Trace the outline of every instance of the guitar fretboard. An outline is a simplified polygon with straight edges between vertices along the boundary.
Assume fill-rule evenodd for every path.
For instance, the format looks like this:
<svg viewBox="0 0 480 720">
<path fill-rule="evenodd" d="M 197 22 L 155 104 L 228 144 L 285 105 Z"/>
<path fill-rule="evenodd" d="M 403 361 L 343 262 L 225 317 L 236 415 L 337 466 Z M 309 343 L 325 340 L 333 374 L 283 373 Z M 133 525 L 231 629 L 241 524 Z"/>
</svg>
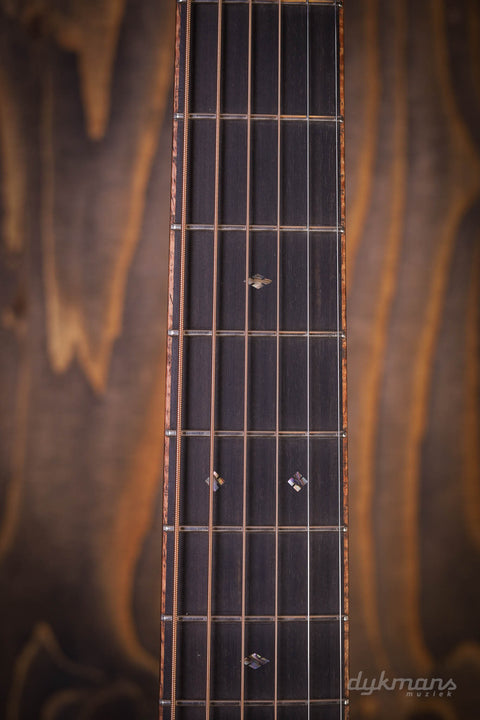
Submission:
<svg viewBox="0 0 480 720">
<path fill-rule="evenodd" d="M 164 511 L 160 717 L 166 720 L 325 720 L 347 717 L 346 471 L 342 7 L 340 2 L 277 2 L 273 0 L 188 0 L 177 4 L 176 82 L 174 112 Z"/>
</svg>

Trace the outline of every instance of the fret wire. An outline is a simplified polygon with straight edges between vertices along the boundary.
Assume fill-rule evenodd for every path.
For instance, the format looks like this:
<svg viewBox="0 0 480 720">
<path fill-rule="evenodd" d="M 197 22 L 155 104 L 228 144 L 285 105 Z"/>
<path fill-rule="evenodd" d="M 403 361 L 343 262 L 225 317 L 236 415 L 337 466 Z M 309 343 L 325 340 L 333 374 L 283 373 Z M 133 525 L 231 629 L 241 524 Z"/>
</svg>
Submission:
<svg viewBox="0 0 480 720">
<path fill-rule="evenodd" d="M 344 233 L 344 228 L 342 227 L 338 228 L 334 226 L 312 226 L 309 228 L 305 226 L 280 226 L 280 231 L 285 232 L 306 232 L 308 229 L 312 232 L 330 232 L 334 233 L 337 232 Z M 272 232 L 278 230 L 277 225 L 251 225 L 249 229 L 254 232 L 268 231 Z M 245 232 L 247 226 L 243 225 L 218 225 L 218 231 L 241 231 Z M 206 224 L 193 224 L 191 225 L 187 225 L 187 230 L 210 231 L 214 231 L 214 225 Z M 181 226 L 175 224 L 170 228 L 173 230 L 180 230 Z"/>
<path fill-rule="evenodd" d="M 338 7 L 343 7 L 343 0 L 310 0 L 310 4 Z M 282 4 L 289 5 L 295 5 L 300 6 L 306 4 L 306 0 L 283 0 Z M 258 5 L 272 5 L 279 0 L 253 0 L 253 4 Z M 217 4 L 218 0 L 193 0 L 193 4 L 209 4 L 213 5 Z M 237 4 L 247 4 L 249 0 L 226 0 L 228 5 Z M 187 0 L 175 0 L 180 4 L 185 3 Z"/>
<path fill-rule="evenodd" d="M 310 470 L 310 338 L 309 334 L 310 326 L 310 232 L 307 228 L 306 239 L 306 253 L 307 295 L 306 300 L 307 322 L 307 375 L 306 379 L 307 443 L 307 525 L 307 611 L 308 618 L 307 623 L 307 695 L 308 699 L 307 718 L 310 720 L 311 674 L 311 660 L 310 597 L 310 490 L 311 483 Z M 310 53 L 309 22 L 310 10 L 307 0 L 306 15 L 306 111 L 307 118 L 306 127 L 306 221 L 308 229 L 310 225 L 310 125 L 309 119 L 310 109 L 309 57 Z"/>
<path fill-rule="evenodd" d="M 274 720 L 277 720 L 278 709 L 278 606 L 279 584 L 279 457 L 279 394 L 280 384 L 279 377 L 280 355 L 280 237 L 281 211 L 281 71 L 282 49 L 282 0 L 278 0 L 278 52 L 277 61 L 278 65 L 277 74 L 277 207 L 276 246 L 277 256 L 276 271 L 277 275 L 276 300 L 276 394 L 275 433 L 275 584 L 274 611 L 275 615 L 274 640 Z"/>
<path fill-rule="evenodd" d="M 216 330 L 217 337 L 244 337 L 246 333 L 250 337 L 276 337 L 278 332 L 272 331 L 240 330 Z M 337 338 L 337 331 L 293 331 L 285 330 L 278 333 L 281 337 L 306 337 L 308 336 L 316 338 Z M 183 336 L 194 337 L 209 337 L 213 334 L 211 330 L 190 330 L 188 329 L 183 331 Z M 179 331 L 175 329 L 169 329 L 168 335 L 174 337 L 178 336 Z M 346 337 L 344 332 L 340 331 L 340 338 L 343 339 Z"/>
<path fill-rule="evenodd" d="M 280 431 L 277 433 L 275 430 L 267 431 L 247 431 L 247 437 L 271 437 L 275 438 L 277 435 L 280 437 L 307 437 L 307 431 Z M 339 431 L 310 431 L 309 438 L 342 438 L 346 437 L 346 431 Z M 179 433 L 184 437 L 210 437 L 210 430 L 192 430 L 184 429 Z M 244 437 L 244 430 L 216 430 L 213 434 L 217 437 Z M 171 429 L 167 429 L 164 433 L 168 436 L 176 436 L 178 431 Z"/>
<path fill-rule="evenodd" d="M 181 226 L 180 280 L 179 295 L 179 337 L 178 360 L 177 403 L 177 427 L 180 431 L 176 444 L 175 469 L 175 504 L 174 519 L 173 584 L 172 607 L 172 650 L 171 683 L 171 720 L 175 720 L 176 714 L 177 649 L 178 633 L 177 619 L 178 609 L 179 539 L 180 515 L 181 446 L 182 410 L 183 378 L 183 344 L 184 310 L 185 268 L 186 236 L 187 193 L 188 151 L 188 124 L 190 77 L 191 21 L 191 6 L 192 0 L 187 0 L 186 16 L 184 103 L 183 145 Z"/>
<path fill-rule="evenodd" d="M 340 432 L 341 422 L 340 408 L 341 398 L 341 371 L 340 338 L 337 336 L 337 428 Z M 342 477 L 341 462 L 341 441 L 339 436 L 337 443 L 338 467 L 337 475 L 338 493 L 338 526 L 342 521 L 342 500 L 341 483 Z M 340 278 L 339 237 L 337 230 L 336 245 L 337 309 L 337 332 L 340 332 L 340 299 L 341 295 Z M 335 10 L 335 112 L 338 117 L 338 44 L 337 40 L 338 26 L 338 9 Z M 342 533 L 338 531 L 338 558 L 339 566 L 338 573 L 339 611 L 342 612 L 342 599 L 343 593 L 341 552 L 342 548 Z M 336 171 L 335 175 L 336 201 L 336 223 L 337 229 L 339 224 L 339 170 L 338 126 L 336 132 Z M 339 695 L 342 700 L 343 692 L 342 674 L 343 670 L 343 625 L 339 621 Z M 343 714 L 343 706 L 340 702 L 339 711 L 339 719 L 342 720 Z"/>
<path fill-rule="evenodd" d="M 347 532 L 347 526 L 327 525 L 322 525 L 316 526 L 310 525 L 310 532 Z M 213 532 L 222 533 L 240 533 L 244 531 L 241 525 L 234 526 L 213 526 Z M 247 526 L 246 531 L 250 533 L 275 533 L 276 529 L 275 525 L 269 526 Z M 185 525 L 179 527 L 180 532 L 196 532 L 208 532 L 209 528 L 208 525 Z M 295 526 L 278 526 L 278 532 L 282 533 L 303 532 L 307 532 L 308 526 L 293 525 Z M 170 532 L 174 530 L 174 526 L 168 525 L 164 525 L 162 529 L 166 532 Z"/>
<path fill-rule="evenodd" d="M 244 371 L 244 415 L 243 422 L 244 430 L 243 453 L 242 506 L 242 577 L 241 600 L 241 655 L 240 659 L 241 669 L 240 687 L 241 695 L 240 720 L 244 720 L 245 680 L 245 669 L 244 658 L 246 654 L 245 640 L 246 632 L 245 624 L 246 612 L 246 548 L 247 494 L 247 447 L 248 415 L 248 367 L 249 345 L 249 291 L 250 235 L 249 231 L 250 221 L 251 141 L 251 96 L 252 74 L 252 0 L 248 2 L 248 57 L 247 80 L 247 137 L 246 158 L 247 162 L 246 175 L 245 265 L 245 292 Z"/>
<path fill-rule="evenodd" d="M 274 707 L 275 703 L 282 707 L 292 706 L 297 707 L 306 705 L 308 701 L 305 699 L 291 698 L 293 699 L 269 700 L 262 700 L 258 699 L 244 700 L 245 707 Z M 311 704 L 317 706 L 326 706 L 340 703 L 345 706 L 349 703 L 348 699 L 336 698 L 319 698 L 310 700 Z M 240 700 L 225 700 L 211 700 L 210 705 L 213 707 L 240 707 Z M 206 703 L 202 700 L 181 699 L 177 701 L 177 705 L 183 707 L 204 707 Z M 160 706 L 169 706 L 171 701 L 165 700 L 160 700 Z"/>
<path fill-rule="evenodd" d="M 212 622 L 221 623 L 256 623 L 273 622 L 276 616 L 260 615 L 257 616 L 253 615 L 212 615 Z M 345 623 L 348 619 L 346 615 L 341 616 L 337 614 L 326 614 L 324 615 L 310 615 L 311 620 L 318 622 L 325 622 L 343 620 Z M 206 622 L 208 616 L 202 615 L 181 615 L 177 617 L 177 621 L 186 623 L 191 622 L 201 623 Z M 308 617 L 307 615 L 278 615 L 278 622 L 306 622 Z M 161 622 L 171 622 L 173 616 L 165 614 L 161 615 Z"/>
<path fill-rule="evenodd" d="M 296 115 L 288 115 L 284 114 L 279 116 L 282 121 L 307 121 L 307 119 L 314 122 L 344 123 L 344 117 L 332 115 L 316 116 Z M 251 115 L 240 113 L 221 113 L 220 120 L 237 120 L 266 121 L 278 121 L 278 114 L 251 114 Z M 189 119 L 200 120 L 216 120 L 216 113 L 190 113 Z M 183 113 L 174 113 L 174 119 L 183 119 Z"/>
<path fill-rule="evenodd" d="M 310 226 L 309 228 L 305 225 L 298 225 L 294 226 L 280 225 L 280 231 L 285 232 L 306 232 L 307 228 L 310 232 L 323 233 L 339 233 L 343 234 L 345 230 L 343 226 L 338 227 L 334 226 Z M 275 225 L 250 225 L 249 232 L 256 232 L 267 231 L 276 232 L 279 226 Z M 208 224 L 188 224 L 186 229 L 190 231 L 214 231 L 214 225 Z M 246 232 L 246 226 L 240 224 L 224 225 L 218 224 L 218 231 L 237 231 Z M 181 230 L 181 225 L 173 223 L 170 227 L 171 230 Z"/>
<path fill-rule="evenodd" d="M 207 617 L 206 676 L 205 691 L 206 695 L 205 710 L 205 720 L 210 720 L 211 668 L 212 640 L 211 633 L 213 565 L 213 512 L 214 478 L 215 424 L 216 359 L 217 290 L 218 254 L 219 197 L 220 147 L 220 120 L 222 37 L 222 0 L 218 0 L 217 25 L 217 56 L 216 79 L 216 116 L 215 139 L 215 177 L 214 200 L 213 261 L 212 314 L 211 388 L 210 407 L 210 447 L 209 492 L 208 555 L 207 586 Z"/>
<path fill-rule="evenodd" d="M 311 699 L 311 704 L 317 706 L 326 706 L 341 703 L 348 706 L 348 699 L 334 698 L 326 698 L 324 699 Z M 254 699 L 254 700 L 244 700 L 245 707 L 273 707 L 275 700 L 266 700 Z M 307 705 L 307 699 L 283 699 L 277 701 L 279 706 L 284 707 L 292 706 L 297 707 Z M 211 707 L 240 707 L 240 700 L 211 700 Z M 176 703 L 182 707 L 205 707 L 205 701 L 201 700 L 179 699 Z M 169 706 L 171 701 L 165 700 L 160 700 L 160 706 Z"/>
</svg>

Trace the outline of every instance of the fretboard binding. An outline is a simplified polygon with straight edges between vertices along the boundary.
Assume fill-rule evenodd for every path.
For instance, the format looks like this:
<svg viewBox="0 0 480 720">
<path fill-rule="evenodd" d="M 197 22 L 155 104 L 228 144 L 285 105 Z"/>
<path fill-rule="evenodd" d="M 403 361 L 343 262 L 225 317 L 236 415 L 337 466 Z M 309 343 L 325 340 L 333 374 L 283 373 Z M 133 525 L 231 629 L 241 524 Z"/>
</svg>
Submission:
<svg viewBox="0 0 480 720">
<path fill-rule="evenodd" d="M 349 705 L 348 699 L 342 698 L 310 699 L 297 699 L 259 700 L 244 700 L 244 705 L 251 707 L 272 707 L 276 704 L 280 706 L 307 706 L 308 704 L 315 705 Z M 210 700 L 210 705 L 217 707 L 241 707 L 241 700 Z M 196 700 L 176 699 L 176 706 L 191 707 L 205 707 L 205 700 Z M 162 706 L 171 706 L 171 700 L 163 699 L 158 702 Z"/>
<path fill-rule="evenodd" d="M 298 622 L 312 620 L 318 622 L 341 621 L 348 622 L 348 615 L 330 614 L 314 615 L 281 615 L 276 617 L 273 615 L 261 615 L 257 616 L 251 615 L 246 615 L 243 619 L 241 615 L 224 616 L 218 615 L 212 615 L 212 621 L 219 623 L 228 623 L 249 622 L 253 623 L 262 622 L 273 622 L 277 620 L 280 622 Z M 204 622 L 208 619 L 206 615 L 178 615 L 176 619 L 180 622 Z M 172 615 L 161 615 L 161 622 L 172 622 Z"/>
<path fill-rule="evenodd" d="M 266 231 L 277 232 L 277 228 L 282 232 L 290 232 L 331 233 L 339 233 L 343 234 L 345 230 L 343 226 L 330 226 L 296 225 L 280 225 L 279 228 L 275 225 L 249 225 L 249 231 L 256 232 Z M 236 224 L 222 224 L 217 226 L 219 231 L 233 231 L 246 232 L 247 228 L 246 225 Z M 214 231 L 214 225 L 210 224 L 201 224 L 196 223 L 192 224 L 187 224 L 185 229 L 188 231 Z M 170 226 L 171 231 L 179 231 L 183 228 L 181 224 L 175 223 Z"/>
<path fill-rule="evenodd" d="M 278 431 L 278 437 L 291 437 L 342 438 L 347 437 L 347 431 L 311 431 Z M 181 437 L 210 437 L 212 433 L 208 430 L 181 430 Z M 216 430 L 213 434 L 217 437 L 244 437 L 244 432 L 241 430 Z M 247 432 L 247 437 L 276 437 L 277 433 L 273 430 L 269 431 L 256 431 L 252 430 Z M 174 429 L 166 429 L 165 433 L 167 437 L 175 437 L 178 432 Z"/>
<path fill-rule="evenodd" d="M 344 332 L 330 331 L 279 331 L 279 334 L 275 331 L 256 331 L 250 330 L 245 334 L 245 330 L 217 330 L 215 334 L 219 337 L 244 337 L 246 334 L 251 337 L 276 337 L 276 335 L 290 337 L 313 337 L 338 338 L 345 339 L 346 336 Z M 183 335 L 187 337 L 212 337 L 212 330 L 184 330 Z M 179 329 L 168 330 L 168 335 L 176 338 L 179 334 Z"/>
<path fill-rule="evenodd" d="M 347 526 L 343 525 L 339 526 L 335 525 L 283 526 L 268 525 L 264 526 L 255 525 L 253 526 L 246 526 L 245 530 L 250 533 L 273 533 L 277 531 L 280 533 L 305 532 L 332 532 L 338 533 L 340 532 L 347 533 Z M 180 532 L 189 533 L 208 532 L 208 525 L 181 525 L 179 528 Z M 243 526 L 213 526 L 213 532 L 220 533 L 243 533 Z M 174 532 L 174 526 L 172 525 L 163 525 L 163 532 Z"/>
<path fill-rule="evenodd" d="M 275 114 L 256 114 L 250 115 L 239 113 L 223 113 L 219 116 L 221 120 L 245 121 L 249 120 L 256 121 L 278 121 L 278 118 L 283 121 L 300 121 L 317 123 L 318 122 L 327 122 L 341 124 L 344 122 L 343 116 L 329 115 L 291 115 L 283 114 L 279 116 Z M 216 120 L 216 115 L 213 113 L 190 113 L 188 116 L 189 119 L 198 120 Z M 174 114 L 174 119 L 179 120 L 183 120 L 184 114 L 179 112 Z"/>
</svg>

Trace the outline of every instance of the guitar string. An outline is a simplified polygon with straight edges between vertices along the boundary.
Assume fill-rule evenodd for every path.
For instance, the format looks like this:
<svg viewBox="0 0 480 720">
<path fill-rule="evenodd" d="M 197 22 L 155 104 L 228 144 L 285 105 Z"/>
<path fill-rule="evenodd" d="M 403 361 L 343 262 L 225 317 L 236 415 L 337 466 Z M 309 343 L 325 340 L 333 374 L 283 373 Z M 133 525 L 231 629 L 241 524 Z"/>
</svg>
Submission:
<svg viewBox="0 0 480 720">
<path fill-rule="evenodd" d="M 191 22 L 191 8 L 192 0 L 187 0 L 186 13 L 186 29 L 184 93 L 183 150 L 182 173 L 181 237 L 179 297 L 178 371 L 177 388 L 177 428 L 175 466 L 175 500 L 174 523 L 174 554 L 172 610 L 172 656 L 171 679 L 171 720 L 175 720 L 176 714 L 177 653 L 178 629 L 178 592 L 179 558 L 180 506 L 181 445 L 183 382 L 184 324 L 185 255 L 186 251 L 187 189 L 189 108 L 190 76 Z"/>
<path fill-rule="evenodd" d="M 341 428 L 341 364 L 340 337 L 337 335 L 337 428 L 338 432 L 337 449 L 338 512 L 338 558 L 339 566 L 338 570 L 339 616 L 339 696 L 339 716 L 341 720 L 344 714 L 343 697 L 343 621 L 342 616 L 343 612 L 342 603 L 343 596 L 342 577 L 342 534 L 339 526 L 342 521 L 342 492 L 341 485 L 342 479 L 340 426 Z M 340 265 L 339 248 L 340 236 L 338 231 L 339 213 L 339 167 L 338 122 L 335 126 L 336 146 L 336 167 L 335 178 L 336 186 L 336 266 L 337 286 L 336 290 L 337 300 L 337 334 L 340 329 Z M 335 115 L 338 120 L 338 43 L 337 39 L 338 27 L 338 7 L 334 7 L 335 53 Z"/>
<path fill-rule="evenodd" d="M 249 348 L 249 290 L 250 238 L 250 190 L 251 154 L 251 87 L 252 73 L 251 69 L 252 63 L 252 0 L 249 0 L 248 9 L 248 57 L 247 80 L 247 108 L 246 179 L 245 262 L 245 332 L 244 355 L 244 414 L 243 423 L 244 427 L 243 448 L 243 481 L 242 522 L 242 560 L 241 617 L 241 677 L 240 681 L 241 697 L 240 720 L 244 720 L 245 678 L 245 668 L 244 659 L 246 655 L 245 639 L 246 629 L 245 621 L 246 613 L 246 537 L 247 515 L 247 448 L 248 426 L 248 370 Z"/>
<path fill-rule="evenodd" d="M 277 260 L 276 267 L 276 387 L 275 447 L 276 458 L 275 463 L 275 585 L 274 614 L 275 618 L 274 627 L 274 720 L 277 720 L 278 710 L 278 614 L 279 578 L 279 534 L 278 530 L 279 524 L 279 440 L 280 364 L 280 248 L 281 204 L 281 72 L 282 50 L 282 0 L 278 0 L 278 51 L 277 62 L 278 66 L 277 75 L 277 212 L 276 245 Z"/>
<path fill-rule="evenodd" d="M 306 9 L 306 132 L 306 229 L 306 259 L 307 295 L 306 299 L 307 321 L 307 335 L 306 339 L 307 351 L 306 394 L 307 424 L 307 513 L 307 698 L 308 702 L 307 709 L 307 718 L 310 720 L 311 714 L 310 708 L 311 690 L 311 632 L 310 617 L 311 611 L 310 602 L 310 594 L 311 590 L 310 579 L 310 487 L 312 480 L 310 476 L 310 338 L 309 334 L 310 330 L 310 123 L 309 119 L 310 113 L 310 13 L 309 0 L 307 0 Z"/>
<path fill-rule="evenodd" d="M 207 582 L 207 614 L 206 669 L 206 678 L 205 689 L 206 697 L 205 714 L 206 720 L 210 720 L 211 671 L 212 637 L 213 547 L 213 504 L 214 482 L 215 422 L 216 370 L 216 336 L 217 314 L 217 294 L 219 203 L 220 147 L 221 78 L 222 42 L 222 0 L 218 0 L 217 23 L 217 56 L 216 79 L 216 109 L 215 132 L 215 171 L 214 204 L 213 259 L 212 306 L 211 380 L 210 411 L 210 436 L 209 499 L 208 522 L 208 559 Z"/>
</svg>

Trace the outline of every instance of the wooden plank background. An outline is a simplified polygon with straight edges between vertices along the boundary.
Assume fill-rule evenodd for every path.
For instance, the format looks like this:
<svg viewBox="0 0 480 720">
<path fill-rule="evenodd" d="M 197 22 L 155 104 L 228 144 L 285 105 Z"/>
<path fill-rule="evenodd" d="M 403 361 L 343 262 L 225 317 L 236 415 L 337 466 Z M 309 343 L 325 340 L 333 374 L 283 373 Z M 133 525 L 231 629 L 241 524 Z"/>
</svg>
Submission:
<svg viewBox="0 0 480 720">
<path fill-rule="evenodd" d="M 346 11 L 347 115 L 349 330 L 349 401 L 351 492 L 352 675 L 362 668 L 369 677 L 385 669 L 388 677 L 452 677 L 459 688 L 450 698 L 431 697 L 418 702 L 386 692 L 352 699 L 356 718 L 472 718 L 479 714 L 480 630 L 471 613 L 480 601 L 479 559 L 479 332 L 480 210 L 480 5 L 472 1 L 386 2 L 350 2 Z"/>
<path fill-rule="evenodd" d="M 0 346 L 0 717 L 10 720 L 70 720 L 156 718 L 156 708 L 161 544 L 160 523 L 170 146 L 170 106 L 174 28 L 174 3 L 154 0 L 2 0 L 0 7 Z M 349 333 L 349 432 L 351 479 L 351 674 L 453 678 L 459 687 L 451 698 L 411 698 L 386 692 L 352 696 L 352 719 L 464 720 L 478 715 L 480 668 L 480 628 L 475 618 L 480 599 L 479 300 L 480 274 L 480 5 L 477 0 L 348 0 L 345 10 Z"/>
</svg>

